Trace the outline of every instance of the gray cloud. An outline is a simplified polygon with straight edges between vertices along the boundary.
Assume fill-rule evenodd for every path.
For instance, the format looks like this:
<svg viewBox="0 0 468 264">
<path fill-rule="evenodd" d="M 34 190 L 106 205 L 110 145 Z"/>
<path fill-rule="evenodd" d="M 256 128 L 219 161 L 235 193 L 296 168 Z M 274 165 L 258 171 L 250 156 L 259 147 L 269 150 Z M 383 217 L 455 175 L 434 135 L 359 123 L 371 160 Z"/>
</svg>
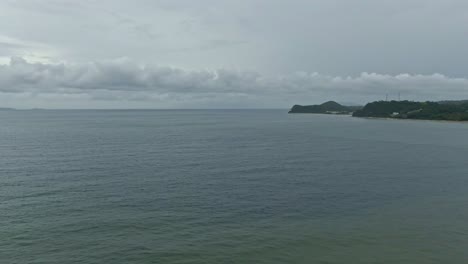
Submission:
<svg viewBox="0 0 468 264">
<path fill-rule="evenodd" d="M 286 108 L 295 103 L 316 103 L 330 99 L 346 102 L 362 103 L 372 100 L 384 99 L 387 93 L 394 98 L 401 92 L 403 99 L 420 100 L 460 99 L 468 94 L 468 78 L 451 78 L 441 74 L 423 75 L 412 75 L 408 74 L 388 75 L 369 73 L 346 77 L 325 75 L 317 73 L 300 72 L 272 77 L 253 72 L 243 72 L 226 70 L 208 71 L 195 71 L 173 68 L 138 64 L 124 59 L 111 61 L 76 64 L 56 64 L 30 63 L 23 59 L 16 57 L 7 65 L 0 66 L 0 95 L 20 98 L 47 98 L 48 102 L 57 107 L 65 107 L 70 99 L 86 101 L 81 107 L 99 106 L 100 102 L 106 101 L 106 105 L 136 107 L 140 106 L 157 108 L 172 107 L 189 107 L 206 108 L 227 106 L 232 107 L 275 107 Z M 53 100 L 57 100 L 64 105 L 58 104 Z"/>
<path fill-rule="evenodd" d="M 417 100 L 457 99 L 465 97 L 468 78 L 465 59 L 468 55 L 468 2 L 464 0 L 229 0 L 222 1 L 214 0 L 103 0 L 99 1 L 21 0 L 0 1 L 0 15 L 5 23 L 0 23 L 0 70 L 0 106 L 41 107 L 153 107 L 160 108 L 183 107 L 286 107 L 295 103 L 315 103 L 330 99 L 358 103 L 385 98 L 387 93 L 394 97 L 400 92 L 403 98 Z"/>
<path fill-rule="evenodd" d="M 438 72 L 446 75 L 463 77 L 467 75 L 464 58 L 468 57 L 468 36 L 464 25 L 468 24 L 468 3 L 464 0 L 344 0 L 256 0 L 248 1 L 228 0 L 224 1 L 204 0 L 197 1 L 185 0 L 136 1 L 120 0 L 84 1 L 74 2 L 51 0 L 8 0 L 0 2 L 0 14 L 6 23 L 0 24 L 0 34 L 13 38 L 42 44 L 54 49 L 47 54 L 56 61 L 95 61 L 126 57 L 146 63 L 158 63 L 189 69 L 224 68 L 250 70 L 268 74 L 278 74 L 297 71 L 318 72 L 333 75 L 355 75 L 364 72 L 380 72 L 395 75 L 401 72 L 416 74 L 430 74 Z M 21 56 L 37 52 L 33 47 L 14 54 Z"/>
</svg>

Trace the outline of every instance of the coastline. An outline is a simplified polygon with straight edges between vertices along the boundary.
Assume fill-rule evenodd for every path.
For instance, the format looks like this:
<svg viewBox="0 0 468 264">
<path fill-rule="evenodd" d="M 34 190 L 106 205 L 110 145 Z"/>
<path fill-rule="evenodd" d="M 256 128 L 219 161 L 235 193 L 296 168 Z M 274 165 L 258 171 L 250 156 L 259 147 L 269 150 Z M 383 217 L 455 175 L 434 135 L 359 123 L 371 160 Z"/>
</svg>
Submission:
<svg viewBox="0 0 468 264">
<path fill-rule="evenodd" d="M 375 120 L 390 120 L 411 121 L 422 121 L 429 122 L 427 121 L 438 122 L 457 123 L 468 124 L 468 121 L 447 120 L 431 119 L 423 119 L 403 118 L 382 117 L 362 117 L 354 116 L 351 114 L 337 114 L 317 113 L 302 113 L 296 112 L 292 113 L 288 112 L 288 114 L 292 114 L 296 115 L 298 114 L 307 115 L 311 115 L 332 116 L 348 116 L 354 118 L 366 119 Z"/>
<path fill-rule="evenodd" d="M 382 117 L 359 117 L 351 116 L 355 118 L 369 119 L 373 119 L 388 120 L 392 120 L 411 121 L 423 121 L 442 122 L 455 123 L 459 123 L 468 124 L 468 121 L 447 120 L 429 119 L 420 119 L 404 118 L 400 118 Z"/>
</svg>

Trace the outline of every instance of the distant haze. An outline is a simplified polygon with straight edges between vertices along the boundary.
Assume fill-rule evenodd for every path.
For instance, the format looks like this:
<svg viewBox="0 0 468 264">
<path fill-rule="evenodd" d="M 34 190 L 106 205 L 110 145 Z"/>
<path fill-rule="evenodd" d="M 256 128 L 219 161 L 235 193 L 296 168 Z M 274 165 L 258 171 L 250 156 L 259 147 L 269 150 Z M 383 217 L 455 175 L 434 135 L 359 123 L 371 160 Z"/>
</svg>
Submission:
<svg viewBox="0 0 468 264">
<path fill-rule="evenodd" d="M 0 15 L 5 23 L 0 23 L 0 107 L 38 108 L 287 108 L 294 104 L 312 104 L 330 100 L 352 104 L 358 104 L 386 98 L 397 99 L 400 92 L 402 99 L 421 100 L 468 99 L 468 70 L 466 63 L 468 52 L 468 0 L 252 0 L 162 0 L 158 1 L 142 0 L 65 1 L 53 0 L 5 0 L 0 3 Z"/>
</svg>

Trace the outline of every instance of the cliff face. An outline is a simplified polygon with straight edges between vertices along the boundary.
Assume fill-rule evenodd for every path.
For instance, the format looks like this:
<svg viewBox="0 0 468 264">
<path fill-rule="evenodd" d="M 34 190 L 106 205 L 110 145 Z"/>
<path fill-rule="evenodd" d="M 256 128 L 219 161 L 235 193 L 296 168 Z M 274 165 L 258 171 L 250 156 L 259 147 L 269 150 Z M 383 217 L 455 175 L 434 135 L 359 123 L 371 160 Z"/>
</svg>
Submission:
<svg viewBox="0 0 468 264">
<path fill-rule="evenodd" d="M 289 112 L 290 113 L 320 113 L 327 114 L 325 113 L 334 114 L 349 114 L 354 111 L 353 107 L 349 107 L 341 105 L 340 104 L 333 101 L 329 101 L 319 105 L 308 105 L 304 106 L 300 105 L 294 105 Z"/>
</svg>

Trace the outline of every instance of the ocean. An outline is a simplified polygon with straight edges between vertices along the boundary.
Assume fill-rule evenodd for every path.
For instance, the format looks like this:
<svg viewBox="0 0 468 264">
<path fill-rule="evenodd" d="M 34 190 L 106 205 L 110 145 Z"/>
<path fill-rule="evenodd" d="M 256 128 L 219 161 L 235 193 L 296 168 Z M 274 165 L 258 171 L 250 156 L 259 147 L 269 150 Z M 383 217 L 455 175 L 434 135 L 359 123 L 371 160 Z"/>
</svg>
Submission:
<svg viewBox="0 0 468 264">
<path fill-rule="evenodd" d="M 0 263 L 37 263 L 52 264 L 75 263 L 269 263 L 468 263 L 468 123 L 366 119 L 345 116 L 301 114 L 288 115 L 285 110 L 25 110 L 21 111 L 0 111 Z"/>
</svg>

